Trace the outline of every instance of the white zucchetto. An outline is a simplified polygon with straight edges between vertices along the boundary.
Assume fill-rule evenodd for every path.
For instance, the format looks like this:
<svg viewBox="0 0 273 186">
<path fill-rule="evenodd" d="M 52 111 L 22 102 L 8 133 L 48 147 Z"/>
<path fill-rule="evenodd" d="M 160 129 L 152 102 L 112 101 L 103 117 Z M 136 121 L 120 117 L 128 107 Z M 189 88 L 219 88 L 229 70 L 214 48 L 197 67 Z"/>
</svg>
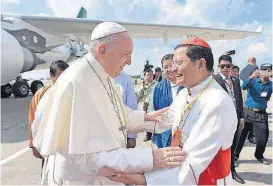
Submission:
<svg viewBox="0 0 273 186">
<path fill-rule="evenodd" d="M 91 35 L 91 41 L 94 40 L 105 37 L 110 35 L 127 31 L 123 26 L 117 23 L 113 22 L 105 22 L 98 24 L 94 29 Z"/>
</svg>

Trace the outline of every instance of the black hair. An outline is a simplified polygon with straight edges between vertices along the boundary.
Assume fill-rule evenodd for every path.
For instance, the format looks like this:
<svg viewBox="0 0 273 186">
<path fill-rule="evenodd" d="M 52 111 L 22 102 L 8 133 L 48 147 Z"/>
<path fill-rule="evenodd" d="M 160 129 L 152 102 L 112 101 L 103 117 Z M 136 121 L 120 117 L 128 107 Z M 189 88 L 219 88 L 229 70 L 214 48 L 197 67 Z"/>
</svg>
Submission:
<svg viewBox="0 0 273 186">
<path fill-rule="evenodd" d="M 50 76 L 54 76 L 56 75 L 56 71 L 59 70 L 59 71 L 63 71 L 70 66 L 65 62 L 62 60 L 58 60 L 56 61 L 55 61 L 51 64 L 50 69 Z"/>
<path fill-rule="evenodd" d="M 166 56 L 165 54 L 161 60 L 161 64 L 163 67 L 163 61 L 171 59 L 173 59 L 174 54 L 166 54 Z"/>
<path fill-rule="evenodd" d="M 152 72 L 153 74 L 153 71 L 151 69 L 147 69 L 144 73 L 145 76 L 146 74 L 147 73 Z"/>
<path fill-rule="evenodd" d="M 155 72 L 161 72 L 162 71 L 160 67 L 156 67 L 155 70 Z"/>
<path fill-rule="evenodd" d="M 212 71 L 213 70 L 214 60 L 213 55 L 211 49 L 200 46 L 191 45 L 187 44 L 180 44 L 175 47 L 175 50 L 181 47 L 187 47 L 186 55 L 189 57 L 192 62 L 194 62 L 199 59 L 204 58 L 206 61 L 206 67 L 208 71 Z"/>
<path fill-rule="evenodd" d="M 231 56 L 227 55 L 224 55 L 220 56 L 218 61 L 219 63 L 219 65 L 222 60 L 226 61 L 230 61 L 228 62 L 232 63 L 232 59 Z"/>
<path fill-rule="evenodd" d="M 235 65 L 231 68 L 234 69 L 238 69 L 238 71 L 240 71 L 239 67 Z"/>
</svg>

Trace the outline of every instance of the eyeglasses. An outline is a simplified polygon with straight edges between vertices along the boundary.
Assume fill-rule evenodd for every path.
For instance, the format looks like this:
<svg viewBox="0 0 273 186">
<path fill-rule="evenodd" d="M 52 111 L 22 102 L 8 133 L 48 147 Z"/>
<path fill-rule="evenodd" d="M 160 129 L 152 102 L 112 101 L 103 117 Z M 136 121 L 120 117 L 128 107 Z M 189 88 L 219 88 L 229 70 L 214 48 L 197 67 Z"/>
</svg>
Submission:
<svg viewBox="0 0 273 186">
<path fill-rule="evenodd" d="M 182 61 L 177 61 L 173 62 L 171 66 L 174 67 L 178 67 L 183 65 L 183 61 L 181 60 Z"/>
<path fill-rule="evenodd" d="M 227 68 L 231 68 L 231 65 L 229 64 L 222 64 L 218 66 L 222 69 L 224 69 L 226 67 Z"/>
</svg>

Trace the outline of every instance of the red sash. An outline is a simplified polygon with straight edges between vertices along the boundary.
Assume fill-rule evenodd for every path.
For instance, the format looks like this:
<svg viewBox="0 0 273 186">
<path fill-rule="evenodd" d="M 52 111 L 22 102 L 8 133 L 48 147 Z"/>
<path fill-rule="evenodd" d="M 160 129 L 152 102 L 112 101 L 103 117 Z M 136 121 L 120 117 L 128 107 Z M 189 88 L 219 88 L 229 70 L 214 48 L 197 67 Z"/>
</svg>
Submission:
<svg viewBox="0 0 273 186">
<path fill-rule="evenodd" d="M 225 150 L 220 149 L 214 158 L 209 165 L 201 175 L 200 174 L 198 185 L 217 185 L 217 179 L 222 179 L 226 177 L 230 174 L 231 156 L 231 148 L 229 148 Z"/>
</svg>

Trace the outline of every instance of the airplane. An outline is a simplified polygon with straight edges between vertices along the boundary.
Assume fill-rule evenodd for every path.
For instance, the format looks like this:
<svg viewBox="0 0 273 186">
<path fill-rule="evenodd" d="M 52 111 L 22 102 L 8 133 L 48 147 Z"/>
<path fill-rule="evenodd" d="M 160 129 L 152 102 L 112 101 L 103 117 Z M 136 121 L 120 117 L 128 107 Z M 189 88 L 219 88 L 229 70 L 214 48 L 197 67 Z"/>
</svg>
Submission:
<svg viewBox="0 0 273 186">
<path fill-rule="evenodd" d="M 87 19 L 87 12 L 82 6 L 79 12 L 77 18 L 64 18 L 39 16 L 17 15 L 1 15 L 1 46 L 2 58 L 1 63 L 2 67 L 1 74 L 1 97 L 9 97 L 12 93 L 17 97 L 26 97 L 29 93 L 29 86 L 26 80 L 21 78 L 21 73 L 30 71 L 40 66 L 44 66 L 55 60 L 62 59 L 69 63 L 75 59 L 81 57 L 87 52 L 84 46 L 88 45 L 91 32 L 98 24 L 104 20 L 97 20 Z M 206 28 L 185 26 L 142 23 L 123 22 L 115 21 L 125 27 L 130 33 L 133 38 L 163 39 L 165 46 L 170 38 L 178 39 L 188 36 L 196 36 L 208 41 L 215 40 L 243 39 L 247 37 L 259 35 L 259 32 Z M 38 81 L 33 81 L 31 85 L 32 93 L 35 93 L 43 85 Z M 9 82 L 15 79 L 15 82 L 12 86 Z"/>
</svg>

